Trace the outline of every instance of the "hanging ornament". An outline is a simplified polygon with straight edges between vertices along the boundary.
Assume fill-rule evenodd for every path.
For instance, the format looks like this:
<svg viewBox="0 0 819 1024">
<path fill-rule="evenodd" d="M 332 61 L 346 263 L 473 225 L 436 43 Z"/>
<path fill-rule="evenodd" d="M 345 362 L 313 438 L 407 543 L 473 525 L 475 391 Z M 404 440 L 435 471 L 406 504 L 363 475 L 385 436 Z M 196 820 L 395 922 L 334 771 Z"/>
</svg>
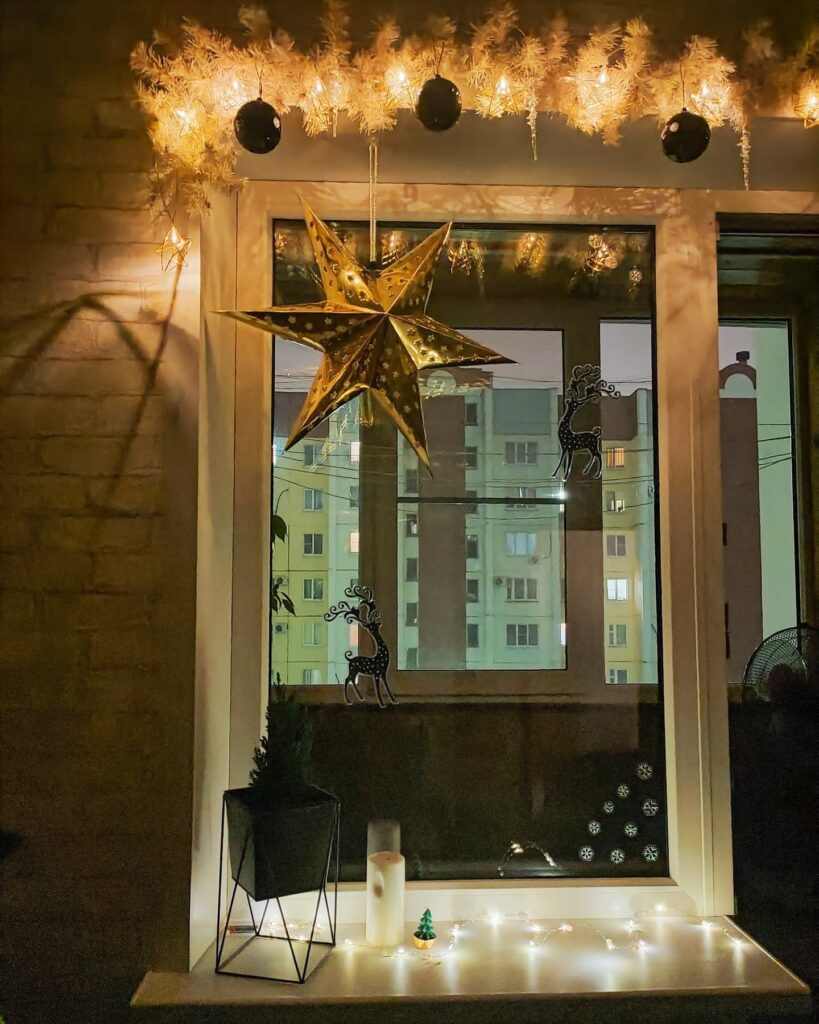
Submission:
<svg viewBox="0 0 819 1024">
<path fill-rule="evenodd" d="M 391 265 L 380 269 L 361 266 L 345 248 L 335 233 L 305 205 L 304 215 L 325 295 L 323 302 L 255 310 L 225 311 L 226 315 L 282 337 L 307 345 L 323 353 L 322 362 L 286 445 L 288 450 L 342 405 L 364 393 L 371 393 L 397 426 L 425 466 L 430 467 L 417 375 L 422 370 L 453 366 L 469 366 L 512 362 L 503 356 L 471 340 L 457 331 L 425 314 L 438 257 L 449 236 L 450 225 L 444 225 Z"/>
<path fill-rule="evenodd" d="M 461 273 L 469 277 L 474 271 L 479 280 L 483 279 L 485 267 L 483 252 L 479 243 L 474 240 L 463 239 L 459 242 L 450 244 L 447 251 L 447 256 L 450 263 L 450 269 L 452 273 Z"/>
<path fill-rule="evenodd" d="M 459 120 L 462 110 L 460 91 L 453 82 L 437 74 L 432 78 L 427 80 L 421 89 L 416 106 L 416 116 L 429 131 L 441 132 L 451 129 Z"/>
<path fill-rule="evenodd" d="M 187 257 L 193 240 L 184 238 L 178 231 L 176 226 L 172 223 L 163 241 L 155 250 L 156 254 L 160 256 L 161 267 L 163 271 L 173 268 L 180 268 L 187 265 Z"/>
<path fill-rule="evenodd" d="M 534 232 L 526 232 L 520 237 L 516 246 L 515 261 L 515 270 L 524 271 L 534 275 L 543 269 L 548 251 L 548 243 L 546 234 Z"/>
<path fill-rule="evenodd" d="M 674 162 L 687 163 L 698 159 L 705 151 L 710 141 L 711 131 L 708 123 L 704 117 L 689 111 L 684 107 L 681 111 L 669 119 L 664 126 L 661 135 L 662 148 L 666 156 Z"/>
<path fill-rule="evenodd" d="M 234 119 L 234 130 L 236 138 L 244 149 L 255 154 L 265 154 L 271 152 L 279 143 L 281 136 L 281 119 L 276 109 L 260 97 L 241 106 Z"/>
<path fill-rule="evenodd" d="M 613 270 L 618 266 L 619 258 L 616 247 L 611 244 L 600 234 L 593 234 L 588 237 L 588 249 L 584 259 L 583 268 L 589 275 L 596 275 L 605 270 Z"/>
<path fill-rule="evenodd" d="M 643 278 L 643 274 L 639 267 L 634 266 L 629 270 L 628 277 L 628 292 L 630 298 L 635 299 L 638 295 Z"/>
</svg>

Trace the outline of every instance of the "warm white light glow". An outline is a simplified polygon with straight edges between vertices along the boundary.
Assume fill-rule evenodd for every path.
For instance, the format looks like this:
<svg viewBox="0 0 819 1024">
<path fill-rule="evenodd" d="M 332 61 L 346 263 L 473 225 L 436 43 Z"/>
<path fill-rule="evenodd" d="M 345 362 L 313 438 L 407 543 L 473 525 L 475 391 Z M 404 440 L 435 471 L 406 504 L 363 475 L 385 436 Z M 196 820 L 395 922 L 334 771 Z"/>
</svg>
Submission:
<svg viewBox="0 0 819 1024">
<path fill-rule="evenodd" d="M 505 76 L 501 76 L 501 77 L 498 81 L 497 90 L 500 95 L 507 95 L 509 92 L 509 85 L 507 80 Z"/>
<path fill-rule="evenodd" d="M 658 903 L 655 908 L 656 912 L 661 913 L 665 912 L 668 909 L 666 905 L 662 903 Z"/>
<path fill-rule="evenodd" d="M 608 80 L 608 76 L 605 68 L 601 70 L 601 71 L 598 77 L 598 83 L 605 84 Z"/>
<path fill-rule="evenodd" d="M 360 535 L 358 531 L 351 531 L 349 539 L 349 549 L 351 553 L 359 553 L 359 539 Z"/>
<path fill-rule="evenodd" d="M 559 931 L 564 932 L 571 932 L 573 929 L 572 925 L 564 922 L 559 925 Z"/>
</svg>

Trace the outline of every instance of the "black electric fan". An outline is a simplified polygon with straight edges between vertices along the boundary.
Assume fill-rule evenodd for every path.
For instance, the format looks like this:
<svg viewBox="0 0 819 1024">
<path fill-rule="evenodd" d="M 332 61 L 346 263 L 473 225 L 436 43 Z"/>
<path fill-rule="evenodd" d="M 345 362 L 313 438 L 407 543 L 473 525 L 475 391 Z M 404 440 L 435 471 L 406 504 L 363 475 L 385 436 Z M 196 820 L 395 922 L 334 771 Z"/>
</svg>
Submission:
<svg viewBox="0 0 819 1024">
<path fill-rule="evenodd" d="M 750 656 L 743 675 L 742 702 L 760 702 L 780 704 L 809 705 L 819 701 L 819 630 L 807 624 L 799 624 L 776 632 L 762 641 Z"/>
</svg>

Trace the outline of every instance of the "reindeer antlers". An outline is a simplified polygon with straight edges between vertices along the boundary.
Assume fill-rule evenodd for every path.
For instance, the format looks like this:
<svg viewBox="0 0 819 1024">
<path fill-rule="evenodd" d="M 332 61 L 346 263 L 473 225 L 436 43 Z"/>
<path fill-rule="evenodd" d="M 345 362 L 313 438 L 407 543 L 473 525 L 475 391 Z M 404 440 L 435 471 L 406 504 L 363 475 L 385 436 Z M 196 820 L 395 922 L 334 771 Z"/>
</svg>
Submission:
<svg viewBox="0 0 819 1024">
<path fill-rule="evenodd" d="M 586 364 L 574 366 L 567 392 L 571 392 L 578 404 L 581 405 L 589 401 L 596 403 L 604 396 L 615 398 L 621 397 L 621 393 L 615 387 L 600 376 L 600 365 Z M 582 395 L 577 389 L 583 386 Z"/>
<path fill-rule="evenodd" d="M 360 599 L 361 603 L 356 607 L 352 606 L 348 601 L 341 601 L 336 605 L 332 605 L 324 615 L 324 619 L 329 622 L 342 615 L 347 623 L 357 622 L 366 628 L 368 624 L 380 623 L 381 617 L 375 606 L 372 588 L 360 585 L 346 587 L 344 592 L 347 597 Z M 364 609 L 368 615 L 362 614 Z"/>
</svg>

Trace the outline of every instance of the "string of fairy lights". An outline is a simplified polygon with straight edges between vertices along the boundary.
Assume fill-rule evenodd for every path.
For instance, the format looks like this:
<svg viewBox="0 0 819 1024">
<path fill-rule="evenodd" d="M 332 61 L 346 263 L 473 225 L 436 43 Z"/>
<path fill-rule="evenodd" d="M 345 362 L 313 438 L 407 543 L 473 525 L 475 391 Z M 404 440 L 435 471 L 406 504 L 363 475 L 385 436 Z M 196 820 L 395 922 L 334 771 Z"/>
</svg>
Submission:
<svg viewBox="0 0 819 1024">
<path fill-rule="evenodd" d="M 639 18 L 588 33 L 577 31 L 561 16 L 535 32 L 524 27 L 511 3 L 499 3 L 466 32 L 444 11 L 420 31 L 408 32 L 390 17 L 382 20 L 367 46 L 353 45 L 348 6 L 341 0 L 327 0 L 318 45 L 304 50 L 260 7 L 245 5 L 238 14 L 243 36 L 238 41 L 186 19 L 177 40 L 138 44 L 131 57 L 140 105 L 147 115 L 156 160 L 150 198 L 171 223 L 159 253 L 166 266 L 183 266 L 189 248 L 175 221 L 178 209 L 200 215 L 208 210 L 208 186 L 229 191 L 241 188 L 236 143 L 253 153 L 271 153 L 282 137 L 282 115 L 298 110 L 306 135 L 336 135 L 342 117 L 371 141 L 395 128 L 401 111 L 413 111 L 424 126 L 435 133 L 452 129 L 465 108 L 488 120 L 520 115 L 531 139 L 531 153 L 536 160 L 538 114 L 555 114 L 576 130 L 615 144 L 626 121 L 652 116 L 662 126 L 661 143 L 668 158 L 683 163 L 697 159 L 707 147 L 712 131 L 726 124 L 736 132 L 747 187 L 751 120 L 757 112 L 799 118 L 807 129 L 819 124 L 819 28 L 813 27 L 793 49 L 784 53 L 764 21 L 749 25 L 742 35 L 739 58 L 730 61 L 713 39 L 693 34 L 676 53 Z M 464 238 L 449 252 L 453 267 L 480 274 L 482 253 L 473 241 Z M 521 261 L 538 263 L 543 242 L 530 232 L 518 243 Z M 605 264 L 609 256 L 602 247 L 597 258 Z"/>
</svg>

